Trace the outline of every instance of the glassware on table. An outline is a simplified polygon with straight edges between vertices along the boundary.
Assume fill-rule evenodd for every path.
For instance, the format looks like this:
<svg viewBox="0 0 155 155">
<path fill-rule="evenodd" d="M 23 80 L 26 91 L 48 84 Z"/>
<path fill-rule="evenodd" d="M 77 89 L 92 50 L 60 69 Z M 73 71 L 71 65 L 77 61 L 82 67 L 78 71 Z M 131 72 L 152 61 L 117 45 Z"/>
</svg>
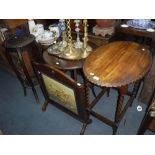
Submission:
<svg viewBox="0 0 155 155">
<path fill-rule="evenodd" d="M 54 52 L 52 53 L 60 53 L 59 49 L 57 48 L 59 47 L 57 42 L 57 38 L 58 39 L 60 35 L 60 31 L 58 25 L 59 24 L 54 24 L 49 26 L 49 30 L 53 33 L 54 43 L 49 49 L 50 50 Z"/>
<path fill-rule="evenodd" d="M 76 28 L 75 27 L 76 34 L 77 32 L 77 37 L 75 43 L 74 44 L 75 48 L 82 48 L 83 46 L 83 44 L 80 40 L 79 34 L 80 30 L 79 26 L 80 20 L 74 20 Z"/>
<path fill-rule="evenodd" d="M 67 47 L 67 43 L 66 39 L 67 41 L 66 32 L 66 26 L 65 19 L 60 19 L 59 22 L 61 32 L 62 36 L 62 41 L 59 42 L 59 50 L 61 51 L 65 51 L 63 50 Z"/>
</svg>

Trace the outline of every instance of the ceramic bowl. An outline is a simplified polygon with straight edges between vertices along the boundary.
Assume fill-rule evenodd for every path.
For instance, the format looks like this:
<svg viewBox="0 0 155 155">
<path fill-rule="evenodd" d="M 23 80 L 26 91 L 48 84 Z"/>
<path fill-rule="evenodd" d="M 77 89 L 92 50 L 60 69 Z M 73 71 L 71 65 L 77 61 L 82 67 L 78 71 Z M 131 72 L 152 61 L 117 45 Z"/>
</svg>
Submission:
<svg viewBox="0 0 155 155">
<path fill-rule="evenodd" d="M 147 27 L 151 20 L 149 19 L 134 19 L 133 22 L 135 25 L 142 27 Z"/>
<path fill-rule="evenodd" d="M 49 31 L 43 31 L 45 32 L 37 36 L 36 40 L 40 43 L 43 44 L 48 45 L 49 43 L 49 45 L 53 44 L 54 40 L 53 33 Z"/>
<path fill-rule="evenodd" d="M 127 25 L 133 27 L 133 28 L 142 29 L 153 29 L 155 27 L 155 23 L 149 19 L 133 19 L 135 20 L 131 20 L 127 21 Z"/>
</svg>

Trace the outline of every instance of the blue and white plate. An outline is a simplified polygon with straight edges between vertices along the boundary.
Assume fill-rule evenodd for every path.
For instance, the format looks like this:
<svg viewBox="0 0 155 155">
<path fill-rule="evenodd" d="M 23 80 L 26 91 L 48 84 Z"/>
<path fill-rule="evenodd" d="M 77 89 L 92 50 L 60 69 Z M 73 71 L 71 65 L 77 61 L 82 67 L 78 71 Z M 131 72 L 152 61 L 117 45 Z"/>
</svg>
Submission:
<svg viewBox="0 0 155 155">
<path fill-rule="evenodd" d="M 134 28 L 141 29 L 151 29 L 155 28 L 155 23 L 151 21 L 147 22 L 149 21 L 145 22 L 144 23 L 144 19 L 142 24 L 140 19 L 138 23 L 137 21 L 139 20 L 129 20 L 128 22 L 127 20 L 127 25 Z M 136 22 L 135 23 L 135 21 L 136 21 Z"/>
</svg>

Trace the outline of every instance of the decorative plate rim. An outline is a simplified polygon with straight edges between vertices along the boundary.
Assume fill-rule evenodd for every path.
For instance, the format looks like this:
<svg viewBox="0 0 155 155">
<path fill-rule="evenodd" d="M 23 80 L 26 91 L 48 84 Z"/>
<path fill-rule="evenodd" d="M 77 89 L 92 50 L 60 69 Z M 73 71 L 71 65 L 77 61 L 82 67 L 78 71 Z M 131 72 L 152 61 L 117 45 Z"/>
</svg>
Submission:
<svg viewBox="0 0 155 155">
<path fill-rule="evenodd" d="M 144 30 L 152 28 L 152 29 L 155 28 L 155 22 L 151 21 L 150 21 L 148 25 L 150 26 L 145 27 L 147 26 L 144 27 L 136 25 L 133 24 L 133 20 L 129 20 L 128 22 L 127 20 L 127 25 L 131 27 Z"/>
</svg>

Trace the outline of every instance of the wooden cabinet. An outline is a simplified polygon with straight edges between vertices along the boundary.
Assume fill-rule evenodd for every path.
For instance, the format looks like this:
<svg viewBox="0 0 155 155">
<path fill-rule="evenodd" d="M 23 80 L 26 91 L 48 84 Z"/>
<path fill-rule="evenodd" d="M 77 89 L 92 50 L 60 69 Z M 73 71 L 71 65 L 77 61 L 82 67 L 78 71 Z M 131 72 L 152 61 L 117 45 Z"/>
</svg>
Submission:
<svg viewBox="0 0 155 155">
<path fill-rule="evenodd" d="M 20 25 L 27 23 L 28 20 L 26 19 L 4 19 L 3 21 L 8 28 L 13 29 Z"/>
</svg>

